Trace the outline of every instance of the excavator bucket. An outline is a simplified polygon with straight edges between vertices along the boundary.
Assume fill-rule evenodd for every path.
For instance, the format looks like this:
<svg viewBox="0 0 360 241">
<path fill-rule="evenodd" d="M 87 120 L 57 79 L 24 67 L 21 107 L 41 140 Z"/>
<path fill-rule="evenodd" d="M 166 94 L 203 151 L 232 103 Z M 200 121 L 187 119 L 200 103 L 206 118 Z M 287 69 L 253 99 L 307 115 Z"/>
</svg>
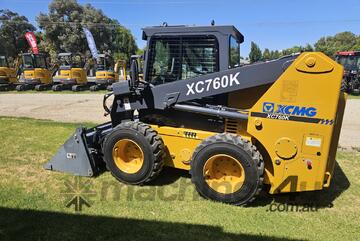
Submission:
<svg viewBox="0 0 360 241">
<path fill-rule="evenodd" d="M 90 177 L 98 174 L 101 170 L 103 165 L 98 153 L 99 147 L 94 145 L 95 141 L 102 133 L 105 130 L 111 129 L 111 123 L 106 123 L 90 129 L 82 127 L 77 128 L 75 132 L 60 148 L 52 159 L 44 165 L 45 170 L 50 170 L 69 173 L 80 176 L 86 176 Z"/>
</svg>

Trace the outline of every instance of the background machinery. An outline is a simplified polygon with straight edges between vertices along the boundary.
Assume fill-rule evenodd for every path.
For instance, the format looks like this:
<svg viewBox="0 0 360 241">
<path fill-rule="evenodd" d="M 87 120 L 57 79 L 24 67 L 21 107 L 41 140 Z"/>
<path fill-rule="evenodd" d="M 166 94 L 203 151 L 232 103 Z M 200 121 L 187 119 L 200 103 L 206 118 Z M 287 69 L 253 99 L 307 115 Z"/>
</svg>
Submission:
<svg viewBox="0 0 360 241">
<path fill-rule="evenodd" d="M 144 73 L 143 75 L 144 70 L 143 68 L 144 64 L 143 60 L 144 56 L 142 55 L 131 55 L 130 59 L 130 63 L 131 63 L 135 60 L 137 62 L 139 77 L 140 80 L 144 80 Z"/>
<path fill-rule="evenodd" d="M 111 117 L 111 121 L 89 129 L 80 126 L 44 167 L 50 170 L 64 171 L 83 176 L 93 176 L 99 173 L 105 164 L 115 178 L 122 182 L 130 184 L 144 184 L 151 181 L 161 172 L 164 165 L 189 171 L 196 189 L 203 197 L 213 200 L 238 205 L 249 203 L 256 197 L 265 185 L 269 186 L 269 194 L 319 190 L 329 187 L 333 174 L 335 158 L 345 103 L 345 94 L 340 91 L 343 67 L 322 53 L 314 52 L 305 52 L 299 55 L 286 56 L 276 60 L 248 65 L 239 67 L 240 57 L 239 47 L 244 37 L 234 26 L 217 26 L 189 27 L 179 26 L 174 27 L 152 27 L 144 29 L 143 39 L 147 41 L 147 49 L 144 59 L 144 80 L 139 80 L 137 60 L 131 63 L 130 80 L 113 84 L 113 92 L 104 96 L 104 109 Z M 113 101 L 110 108 L 106 102 L 113 94 Z"/>
<path fill-rule="evenodd" d="M 344 66 L 344 70 L 343 85 L 342 87 L 345 92 L 355 94 L 360 94 L 360 51 L 342 51 L 337 53 L 335 57 L 335 58 L 337 62 Z"/>
<path fill-rule="evenodd" d="M 125 80 L 126 78 L 126 65 L 125 61 L 119 60 L 115 63 L 113 58 L 108 54 L 99 54 L 99 58 L 95 61 L 95 67 L 96 71 L 94 85 L 93 84 L 90 88 L 91 91 L 104 90 L 106 90 L 108 86 L 110 86 L 114 83 L 119 80 Z"/>
<path fill-rule="evenodd" d="M 57 91 L 68 90 L 78 91 L 87 89 L 88 85 L 87 78 L 87 70 L 84 68 L 85 64 L 85 60 L 81 54 L 63 53 L 58 53 L 58 59 L 59 65 L 58 74 L 54 78 L 54 84 L 52 88 L 53 91 Z"/>
<path fill-rule="evenodd" d="M 20 78 L 16 84 L 16 90 L 21 91 L 26 90 L 30 90 L 34 89 L 39 91 L 43 90 L 47 90 L 51 88 L 52 82 L 52 78 L 53 72 L 49 68 L 48 60 L 46 55 L 42 53 L 37 54 L 29 53 L 22 53 L 21 56 L 21 74 Z"/>
<path fill-rule="evenodd" d="M 0 55 L 0 91 L 8 90 L 12 90 L 15 88 L 15 84 L 17 81 L 17 67 L 12 68 L 10 66 L 6 55 Z"/>
</svg>

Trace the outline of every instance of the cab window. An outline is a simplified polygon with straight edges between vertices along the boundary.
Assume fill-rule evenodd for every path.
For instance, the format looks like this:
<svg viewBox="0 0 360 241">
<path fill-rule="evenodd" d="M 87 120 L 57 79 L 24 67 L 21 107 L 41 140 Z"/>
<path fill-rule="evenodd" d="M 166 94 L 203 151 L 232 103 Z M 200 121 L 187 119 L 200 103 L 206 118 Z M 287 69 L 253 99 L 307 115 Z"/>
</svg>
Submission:
<svg viewBox="0 0 360 241">
<path fill-rule="evenodd" d="M 31 55 L 24 55 L 23 58 L 23 64 L 25 69 L 29 69 L 34 68 L 34 64 L 33 59 Z"/>
<path fill-rule="evenodd" d="M 229 60 L 229 68 L 234 68 L 239 66 L 240 64 L 240 44 L 232 35 L 230 38 L 230 43 Z"/>
<path fill-rule="evenodd" d="M 149 48 L 148 79 L 148 81 L 155 85 L 175 81 L 181 79 L 186 79 L 218 71 L 218 48 L 217 39 L 212 36 L 184 36 L 180 37 L 155 37 L 151 40 Z"/>
</svg>

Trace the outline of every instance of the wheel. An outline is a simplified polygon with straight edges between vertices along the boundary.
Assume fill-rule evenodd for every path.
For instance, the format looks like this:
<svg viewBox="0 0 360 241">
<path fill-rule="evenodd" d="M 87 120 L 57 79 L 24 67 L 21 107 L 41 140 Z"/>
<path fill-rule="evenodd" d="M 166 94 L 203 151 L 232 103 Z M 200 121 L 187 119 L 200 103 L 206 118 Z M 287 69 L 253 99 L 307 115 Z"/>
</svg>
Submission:
<svg viewBox="0 0 360 241">
<path fill-rule="evenodd" d="M 97 91 L 98 90 L 98 86 L 97 85 L 93 85 L 91 86 L 90 87 L 90 91 Z"/>
<path fill-rule="evenodd" d="M 36 85 L 35 88 L 36 91 L 42 91 L 46 89 L 46 86 L 44 85 L 38 84 L 40 85 Z"/>
<path fill-rule="evenodd" d="M 17 85 L 16 88 L 17 91 L 24 91 L 25 90 L 25 86 L 23 85 Z"/>
<path fill-rule="evenodd" d="M 60 85 L 53 85 L 52 88 L 53 91 L 61 91 L 62 90 L 62 86 Z"/>
<path fill-rule="evenodd" d="M 212 136 L 204 140 L 197 148 L 193 154 L 190 173 L 192 177 L 192 181 L 200 195 L 208 199 L 236 205 L 241 205 L 249 203 L 254 200 L 261 190 L 263 181 L 264 164 L 261 155 L 254 145 L 248 141 L 236 135 L 223 133 Z"/>
<path fill-rule="evenodd" d="M 348 93 L 350 92 L 349 83 L 348 83 L 346 78 L 343 78 L 341 85 L 341 91 Z"/>
<path fill-rule="evenodd" d="M 75 85 L 71 87 L 72 91 L 75 91 L 76 92 L 80 90 L 80 86 L 76 85 Z"/>
<path fill-rule="evenodd" d="M 139 122 L 125 122 L 118 125 L 104 140 L 103 147 L 104 160 L 112 175 L 122 182 L 132 184 L 142 184 L 152 180 L 161 172 L 164 162 L 164 145 L 160 136 L 149 125 Z"/>
</svg>

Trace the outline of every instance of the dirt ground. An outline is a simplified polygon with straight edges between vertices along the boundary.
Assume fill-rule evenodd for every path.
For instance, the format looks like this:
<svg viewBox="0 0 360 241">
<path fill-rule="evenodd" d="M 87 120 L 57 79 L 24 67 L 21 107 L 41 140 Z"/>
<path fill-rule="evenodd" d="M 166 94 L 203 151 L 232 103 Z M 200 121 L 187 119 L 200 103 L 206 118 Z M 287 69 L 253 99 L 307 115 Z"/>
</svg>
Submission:
<svg viewBox="0 0 360 241">
<path fill-rule="evenodd" d="M 0 116 L 25 117 L 40 119 L 46 119 L 64 122 L 87 122 L 102 123 L 108 121 L 110 117 L 104 117 L 104 111 L 102 105 L 103 94 L 32 94 L 8 94 L 0 94 Z M 360 100 L 352 99 L 347 101 L 339 145 L 343 148 L 360 148 L 360 122 L 359 118 L 360 108 Z"/>
</svg>

